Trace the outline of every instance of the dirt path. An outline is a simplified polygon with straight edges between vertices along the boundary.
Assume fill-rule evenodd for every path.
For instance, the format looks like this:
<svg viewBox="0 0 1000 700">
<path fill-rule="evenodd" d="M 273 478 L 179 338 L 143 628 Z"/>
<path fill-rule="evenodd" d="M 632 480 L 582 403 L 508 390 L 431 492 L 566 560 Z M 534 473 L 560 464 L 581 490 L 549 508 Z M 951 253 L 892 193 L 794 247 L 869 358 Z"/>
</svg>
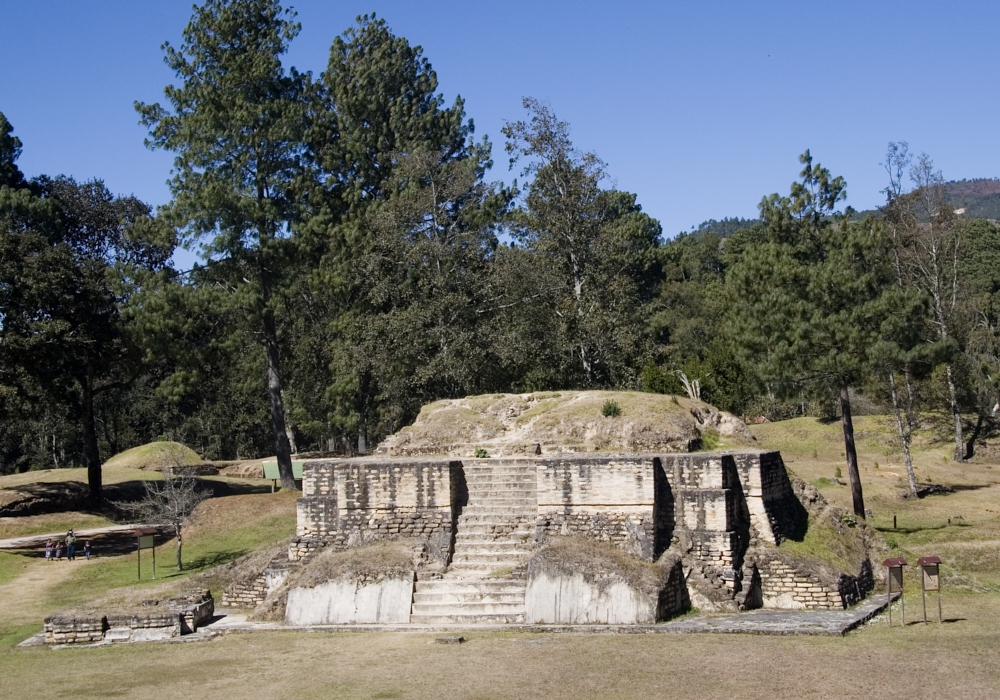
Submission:
<svg viewBox="0 0 1000 700">
<path fill-rule="evenodd" d="M 0 539 L 0 550 L 14 550 L 36 548 L 44 545 L 47 539 L 60 540 L 66 536 L 65 532 L 42 534 L 6 539 Z M 133 525 L 119 525 L 79 530 L 75 530 L 74 534 L 80 540 L 97 536 L 97 535 L 128 532 L 141 528 L 150 527 L 146 526 L 131 524 Z"/>
<path fill-rule="evenodd" d="M 87 560 L 81 557 L 73 561 L 49 561 L 25 558 L 25 567 L 22 574 L 6 584 L 0 585 L 0 600 L 3 604 L 0 608 L 0 624 L 18 625 L 37 621 L 41 627 L 46 603 L 49 599 L 49 591 L 60 583 L 71 577 L 78 567 L 95 565 L 99 559 Z"/>
</svg>

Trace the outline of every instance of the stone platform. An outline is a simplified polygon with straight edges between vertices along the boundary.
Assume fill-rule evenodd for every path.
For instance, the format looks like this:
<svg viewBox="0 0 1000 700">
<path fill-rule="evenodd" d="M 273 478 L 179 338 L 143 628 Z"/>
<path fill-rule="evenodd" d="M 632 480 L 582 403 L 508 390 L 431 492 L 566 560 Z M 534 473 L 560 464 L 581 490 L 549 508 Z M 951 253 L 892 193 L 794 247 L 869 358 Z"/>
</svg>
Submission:
<svg viewBox="0 0 1000 700">
<path fill-rule="evenodd" d="M 847 610 L 758 610 L 729 614 L 710 614 L 685 616 L 668 622 L 646 625 L 562 625 L 466 623 L 462 624 L 334 625 L 296 626 L 279 623 L 259 623 L 247 621 L 245 615 L 227 615 L 210 626 L 212 633 L 246 633 L 268 631 L 349 632 L 405 632 L 412 633 L 499 632 L 594 634 L 671 634 L 706 633 L 821 636 L 841 636 L 861 626 L 886 609 L 885 596 L 877 596 Z"/>
</svg>

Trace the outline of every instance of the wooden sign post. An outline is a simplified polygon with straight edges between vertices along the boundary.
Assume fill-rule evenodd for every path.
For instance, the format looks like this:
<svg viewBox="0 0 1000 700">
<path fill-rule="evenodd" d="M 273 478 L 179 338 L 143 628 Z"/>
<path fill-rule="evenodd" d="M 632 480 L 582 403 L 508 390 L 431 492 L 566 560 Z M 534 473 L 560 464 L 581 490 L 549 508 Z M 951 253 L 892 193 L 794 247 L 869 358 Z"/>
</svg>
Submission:
<svg viewBox="0 0 1000 700">
<path fill-rule="evenodd" d="M 921 569 L 921 576 L 923 607 L 924 623 L 927 624 L 926 603 L 926 591 L 937 591 L 938 609 L 939 624 L 942 622 L 940 574 L 939 568 L 941 563 L 941 558 L 937 556 L 921 557 L 917 562 Z"/>
<path fill-rule="evenodd" d="M 900 606 L 902 625 L 905 626 L 905 607 L 903 591 L 903 567 L 907 564 L 904 558 L 889 558 L 882 563 L 887 567 L 887 600 L 888 618 L 889 626 L 892 626 L 891 610 L 892 604 L 892 594 L 899 593 Z"/>
<path fill-rule="evenodd" d="M 154 528 L 148 528 L 144 529 L 139 529 L 134 532 L 137 539 L 137 572 L 138 580 L 141 580 L 141 550 L 146 549 L 152 549 L 153 567 L 152 579 L 155 579 L 155 535 L 158 531 Z"/>
</svg>

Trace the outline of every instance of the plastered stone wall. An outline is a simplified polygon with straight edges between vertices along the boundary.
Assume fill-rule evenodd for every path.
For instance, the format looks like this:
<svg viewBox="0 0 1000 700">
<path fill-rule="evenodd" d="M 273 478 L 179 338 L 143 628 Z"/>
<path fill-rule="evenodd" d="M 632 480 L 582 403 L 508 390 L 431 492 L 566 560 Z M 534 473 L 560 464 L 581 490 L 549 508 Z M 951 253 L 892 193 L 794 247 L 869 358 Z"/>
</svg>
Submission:
<svg viewBox="0 0 1000 700">
<path fill-rule="evenodd" d="M 569 572 L 554 570 L 550 567 L 536 566 L 536 560 L 529 564 L 525 606 L 525 619 L 527 623 L 548 624 L 650 624 L 670 618 L 690 607 L 681 564 L 679 560 L 673 564 L 668 580 L 659 590 L 640 590 L 621 577 L 613 574 L 595 575 L 588 571 Z"/>
<path fill-rule="evenodd" d="M 292 588 L 288 594 L 285 619 L 288 624 L 299 625 L 342 624 L 404 624 L 409 622 L 413 594 L 414 572 L 369 582 L 346 578 L 334 580 L 312 588 Z"/>
<path fill-rule="evenodd" d="M 773 544 L 797 530 L 806 514 L 795 497 L 778 452 L 751 452 L 736 454 L 692 453 L 662 455 L 557 455 L 549 457 L 475 460 L 475 469 L 516 466 L 535 470 L 537 510 L 492 516 L 485 538 L 501 539 L 533 527 L 538 545 L 548 537 L 577 534 L 616 544 L 634 556 L 651 561 L 683 538 L 693 555 L 718 571 L 732 589 L 741 576 L 744 556 L 754 537 Z M 289 548 L 290 561 L 305 559 L 324 546 L 346 547 L 368 541 L 401 536 L 423 538 L 434 557 L 447 562 L 453 547 L 458 518 L 468 494 L 464 481 L 465 467 L 461 461 L 406 458 L 379 460 L 365 459 L 307 461 L 304 471 L 303 496 L 298 502 L 297 534 Z"/>
<path fill-rule="evenodd" d="M 362 542 L 401 536 L 426 539 L 431 556 L 446 562 L 453 539 L 455 514 L 452 472 L 462 467 L 458 462 L 429 460 L 379 461 L 358 459 L 335 461 L 309 461 L 303 471 L 303 497 L 298 499 L 296 537 L 289 551 L 289 559 L 295 561 L 324 546 L 345 547 Z"/>
</svg>

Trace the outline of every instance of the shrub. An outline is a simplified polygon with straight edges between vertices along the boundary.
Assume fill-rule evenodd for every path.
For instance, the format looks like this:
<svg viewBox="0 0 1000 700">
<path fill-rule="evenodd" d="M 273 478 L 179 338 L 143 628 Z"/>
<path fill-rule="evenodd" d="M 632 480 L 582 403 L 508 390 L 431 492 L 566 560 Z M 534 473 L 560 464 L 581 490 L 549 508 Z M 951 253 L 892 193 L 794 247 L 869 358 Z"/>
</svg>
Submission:
<svg viewBox="0 0 1000 700">
<path fill-rule="evenodd" d="M 606 417 L 617 417 L 621 415 L 621 409 L 618 403 L 612 400 L 606 400 L 602 407 L 602 415 Z"/>
</svg>

